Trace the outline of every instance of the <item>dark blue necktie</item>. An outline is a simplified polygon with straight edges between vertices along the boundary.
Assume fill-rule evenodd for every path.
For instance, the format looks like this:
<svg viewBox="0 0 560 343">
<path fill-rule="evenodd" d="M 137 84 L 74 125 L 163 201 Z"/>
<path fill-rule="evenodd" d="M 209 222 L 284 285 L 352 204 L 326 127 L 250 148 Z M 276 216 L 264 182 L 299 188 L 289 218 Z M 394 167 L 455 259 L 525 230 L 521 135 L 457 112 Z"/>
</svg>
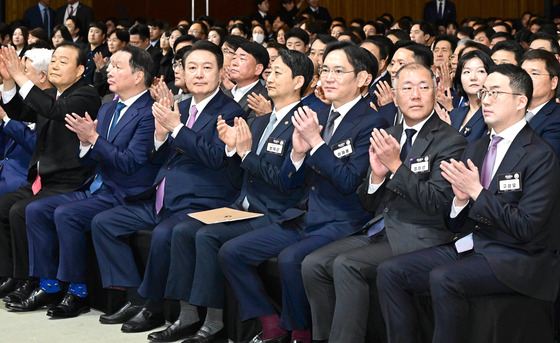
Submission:
<svg viewBox="0 0 560 343">
<path fill-rule="evenodd" d="M 405 131 L 406 137 L 406 141 L 401 150 L 400 154 L 400 158 L 403 163 L 410 150 L 412 143 L 412 139 L 417 130 L 413 129 L 406 129 Z"/>
<path fill-rule="evenodd" d="M 48 8 L 44 7 L 46 8 L 43 8 L 43 24 L 44 28 L 47 33 L 47 34 L 50 38 L 50 28 L 48 14 Z"/>
<path fill-rule="evenodd" d="M 114 116 L 109 129 L 108 132 L 107 139 L 110 139 L 110 136 L 115 126 L 116 126 L 122 110 L 127 106 L 122 102 L 118 102 Z"/>
</svg>

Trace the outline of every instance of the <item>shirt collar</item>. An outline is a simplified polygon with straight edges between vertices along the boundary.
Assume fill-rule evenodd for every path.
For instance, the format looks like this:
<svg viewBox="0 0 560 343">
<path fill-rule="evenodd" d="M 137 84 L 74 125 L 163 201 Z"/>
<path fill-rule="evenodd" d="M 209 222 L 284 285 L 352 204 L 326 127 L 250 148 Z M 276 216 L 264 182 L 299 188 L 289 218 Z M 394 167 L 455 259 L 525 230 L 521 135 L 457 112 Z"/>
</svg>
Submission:
<svg viewBox="0 0 560 343">
<path fill-rule="evenodd" d="M 387 74 L 387 70 L 385 70 L 382 74 L 377 77 L 372 84 L 371 88 L 372 87 L 375 85 L 376 81 L 377 82 Z"/>
<path fill-rule="evenodd" d="M 127 109 L 140 97 L 145 93 L 148 91 L 146 90 L 144 90 L 144 91 L 132 97 L 125 101 L 119 100 L 119 102 L 120 102 L 124 103 Z M 118 98 L 120 99 L 120 97 Z"/>
<path fill-rule="evenodd" d="M 276 116 L 276 121 L 279 122 L 285 117 L 294 106 L 300 102 L 301 101 L 297 101 L 287 105 L 281 109 L 277 110 L 276 108 L 274 111 L 274 112 Z"/>
<path fill-rule="evenodd" d="M 339 118 L 341 119 L 356 105 L 358 101 L 362 99 L 361 93 L 360 95 L 353 100 L 343 105 L 338 108 L 334 108 L 334 105 L 331 105 L 331 113 L 332 111 L 336 111 L 341 114 Z"/>
<path fill-rule="evenodd" d="M 499 134 L 498 135 L 510 143 L 513 141 L 518 134 L 524 127 L 527 123 L 527 122 L 524 117 L 523 119 L 514 124 L 503 131 Z M 494 130 L 493 128 L 491 131 L 491 138 L 493 138 L 493 136 L 497 134 Z"/>
<path fill-rule="evenodd" d="M 435 111 L 431 111 L 433 112 L 425 119 L 421 122 L 417 124 L 412 126 L 408 126 L 403 116 L 403 122 L 402 120 L 403 128 L 403 133 L 404 133 L 406 129 L 412 129 L 416 130 L 416 133 L 420 132 L 422 128 L 429 119 L 433 116 Z"/>
<path fill-rule="evenodd" d="M 259 79 L 256 80 L 256 81 L 246 86 L 239 88 L 238 88 L 236 84 L 232 90 L 232 93 L 234 96 L 239 92 L 244 95 L 246 93 L 259 82 Z"/>
<path fill-rule="evenodd" d="M 38 1 L 38 5 L 40 9 L 41 13 L 43 12 L 45 8 L 49 8 L 45 6 L 44 6 L 39 2 Z"/>
<path fill-rule="evenodd" d="M 197 113 L 201 113 L 209 102 L 213 99 L 218 92 L 220 88 L 218 86 L 217 89 L 211 95 L 204 99 L 199 103 L 196 103 L 196 102 L 193 96 L 191 99 L 192 99 L 190 108 L 189 109 L 189 114 L 191 109 L 195 105 L 197 109 Z"/>
</svg>

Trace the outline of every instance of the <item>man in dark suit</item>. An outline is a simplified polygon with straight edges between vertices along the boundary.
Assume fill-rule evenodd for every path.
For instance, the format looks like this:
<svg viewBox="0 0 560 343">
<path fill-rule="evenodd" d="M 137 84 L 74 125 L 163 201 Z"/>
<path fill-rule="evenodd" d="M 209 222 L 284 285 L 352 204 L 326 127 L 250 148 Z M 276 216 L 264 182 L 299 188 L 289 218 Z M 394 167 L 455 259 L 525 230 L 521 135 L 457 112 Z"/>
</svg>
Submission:
<svg viewBox="0 0 560 343">
<path fill-rule="evenodd" d="M 367 170 L 367 156 L 369 135 L 374 127 L 387 127 L 386 121 L 366 114 L 369 103 L 361 98 L 360 90 L 367 80 L 366 62 L 367 56 L 363 50 L 349 42 L 336 42 L 326 48 L 321 77 L 327 99 L 332 101 L 332 106 L 315 113 L 307 108 L 299 109 L 292 119 L 294 131 L 290 158 L 285 160 L 282 170 L 282 181 L 288 189 L 303 187 L 307 178 L 310 185 L 308 199 L 296 208 L 289 208 L 272 224 L 261 229 L 247 233 L 224 244 L 219 254 L 220 265 L 237 295 L 242 319 L 259 318 L 263 326 L 262 342 L 289 342 L 290 336 L 286 331 L 292 331 L 291 340 L 309 342 L 311 337 L 309 309 L 301 276 L 301 261 L 309 253 L 351 233 L 372 217 L 359 203 L 356 190 L 365 177 Z M 260 263 L 277 255 L 282 287 L 282 314 L 280 318 L 268 299 L 256 270 Z"/>
<path fill-rule="evenodd" d="M 89 26 L 88 37 L 88 44 L 85 49 L 87 58 L 86 63 L 86 67 L 84 73 L 84 77 L 89 84 L 94 84 L 94 74 L 97 68 L 94 59 L 95 55 L 99 53 L 101 54 L 102 58 L 109 58 L 111 54 L 109 51 L 106 41 L 107 27 L 105 23 L 101 21 L 91 22 Z"/>
<path fill-rule="evenodd" d="M 558 88 L 558 84 L 560 75 L 560 64 L 552 52 L 544 50 L 537 49 L 526 52 L 523 56 L 521 66 L 531 77 L 533 84 L 533 94 L 525 117 L 532 129 L 550 144 L 560 157 L 560 105 L 556 102 L 555 95 Z"/>
<path fill-rule="evenodd" d="M 94 13 L 92 8 L 86 5 L 81 3 L 77 0 L 67 0 L 69 4 L 59 7 L 56 11 L 56 18 L 55 25 L 64 25 L 69 16 L 74 16 L 79 19 L 80 27 L 80 35 L 87 36 L 88 29 L 90 23 L 94 21 Z"/>
<path fill-rule="evenodd" d="M 456 21 L 456 10 L 455 5 L 453 2 L 446 0 L 433 0 L 425 4 L 424 11 L 423 20 L 428 22 L 435 23 L 439 21 L 447 21 L 451 22 Z"/>
<path fill-rule="evenodd" d="M 261 45 L 257 43 L 247 41 L 242 43 L 235 52 L 230 66 L 229 77 L 236 84 L 232 89 L 225 92 L 225 94 L 235 100 L 247 113 L 247 121 L 249 126 L 257 116 L 254 111 L 250 109 L 247 97 L 251 94 L 255 95 L 262 94 L 268 100 L 266 88 L 260 81 L 260 77 L 262 73 L 267 67 L 269 63 L 268 51 Z"/>
<path fill-rule="evenodd" d="M 161 50 L 155 47 L 150 44 L 150 32 L 148 26 L 143 24 L 135 24 L 129 29 L 130 39 L 129 44 L 145 50 L 150 54 L 152 58 L 154 63 L 154 68 L 159 67 L 162 56 Z"/>
<path fill-rule="evenodd" d="M 26 220 L 30 251 L 30 276 L 40 278 L 41 283 L 28 298 L 19 303 L 8 303 L 13 310 L 33 310 L 54 301 L 61 300 L 58 305 L 49 309 L 47 315 L 60 318 L 73 317 L 89 310 L 86 284 L 86 262 L 87 238 L 85 233 L 89 230 L 91 220 L 97 213 L 122 204 L 124 196 L 144 190 L 150 186 L 159 167 L 148 162 L 147 147 L 153 139 L 154 125 L 151 109 L 153 102 L 147 90 L 154 76 L 149 71 L 152 63 L 149 54 L 135 47 L 126 46 L 113 57 L 108 72 L 109 88 L 119 95 L 119 101 L 114 101 L 101 107 L 98 116 L 99 126 L 90 119 L 68 114 L 66 120 L 69 129 L 77 134 L 80 141 L 80 160 L 83 165 L 96 167 L 96 174 L 78 191 L 45 198 L 31 203 L 26 209 Z M 65 296 L 61 289 L 59 281 L 71 283 Z"/>
<path fill-rule="evenodd" d="M 306 14 L 310 15 L 317 20 L 323 21 L 325 28 L 331 27 L 330 26 L 332 19 L 329 12 L 327 8 L 318 6 L 319 0 L 307 0 L 308 7 L 303 10 L 302 14 Z"/>
<path fill-rule="evenodd" d="M 449 210 L 449 229 L 464 236 L 452 243 L 394 257 L 379 265 L 377 282 L 380 301 L 390 342 L 408 342 L 416 340 L 416 315 L 411 294 L 431 292 L 435 321 L 434 342 L 464 342 L 468 334 L 469 299 L 479 296 L 497 294 L 520 294 L 546 301 L 555 301 L 560 277 L 557 251 L 559 244 L 556 226 L 560 217 L 560 182 L 557 176 L 560 171 L 558 159 L 553 149 L 532 130 L 524 118 L 532 93 L 532 83 L 529 75 L 517 66 L 506 64 L 492 67 L 480 94 L 486 123 L 492 128 L 491 134 L 468 145 L 460 162 L 454 160 L 442 163 L 443 176 L 452 184 L 455 196 Z"/>
<path fill-rule="evenodd" d="M 378 96 L 380 89 L 387 88 L 391 89 L 391 75 L 388 71 L 387 68 L 393 56 L 393 44 L 391 40 L 383 36 L 371 36 L 360 43 L 360 47 L 361 47 L 369 51 L 376 57 L 378 64 L 378 71 L 369 89 L 368 94 L 375 106 L 379 106 L 378 101 Z"/>
<path fill-rule="evenodd" d="M 447 231 L 442 213 L 452 197 L 451 185 L 441 176 L 440 162 L 460 158 L 467 143 L 461 134 L 439 119 L 434 110 L 435 100 L 435 78 L 431 70 L 420 64 L 408 64 L 399 70 L 395 78 L 395 101 L 403 114 L 403 122 L 385 131 L 374 130 L 369 151 L 371 171 L 367 179 L 357 191 L 363 207 L 377 216 L 357 234 L 342 239 L 312 253 L 303 261 L 302 272 L 306 291 L 311 305 L 314 339 L 332 342 L 364 342 L 369 317 L 380 316 L 375 305 L 370 312 L 370 294 L 374 294 L 376 269 L 380 262 L 394 255 L 452 241 L 453 233 Z"/>
<path fill-rule="evenodd" d="M 23 18 L 24 25 L 30 30 L 39 27 L 43 28 L 49 37 L 51 36 L 51 31 L 55 25 L 56 12 L 50 6 L 50 0 L 40 0 L 36 5 L 31 7 L 25 11 Z"/>
<path fill-rule="evenodd" d="M 7 103 L 2 104 L 10 119 L 36 123 L 37 137 L 36 148 L 29 164 L 28 183 L 16 190 L 0 197 L 0 275 L 23 279 L 29 276 L 28 247 L 25 220 L 25 209 L 30 202 L 49 196 L 73 191 L 82 185 L 91 174 L 91 170 L 85 168 L 80 164 L 76 148 L 78 144 L 78 137 L 65 127 L 64 116 L 69 113 L 75 113 L 82 116 L 87 112 L 94 118 L 101 103 L 96 90 L 87 85 L 82 76 L 85 62 L 85 53 L 73 43 L 63 42 L 53 53 L 48 71 L 48 79 L 54 87 L 43 91 L 29 80 L 23 67 L 13 49 L 3 48 L 1 58 L 10 76 L 20 88 Z M 36 286 L 36 280 L 27 280 L 12 300 L 25 299 Z M 13 289 L 13 286 L 1 290 L 4 295 Z"/>
<path fill-rule="evenodd" d="M 299 52 L 282 50 L 271 67 L 272 71 L 267 83 L 270 95 L 275 104 L 275 112 L 255 119 L 250 129 L 242 119 L 233 127 L 227 126 L 223 120 L 218 123 L 219 136 L 226 145 L 226 161 L 231 177 L 242 181 L 241 193 L 237 200 L 231 207 L 241 210 L 261 213 L 265 216 L 245 221 L 204 226 L 200 223 L 184 222 L 174 227 L 171 245 L 171 263 L 166 289 L 166 299 L 181 299 L 181 312 L 177 321 L 163 331 L 150 334 L 149 339 L 153 341 L 169 341 L 184 338 L 199 328 L 198 332 L 187 341 L 192 343 L 199 342 L 214 336 L 223 326 L 223 315 L 225 288 L 224 279 L 218 264 L 218 252 L 223 243 L 244 233 L 262 228 L 270 224 L 286 210 L 297 205 L 305 194 L 305 187 L 288 190 L 283 184 L 280 177 L 280 170 L 292 147 L 291 141 L 293 130 L 291 119 L 295 110 L 302 107 L 300 102 L 301 94 L 311 79 L 313 72 L 313 65 L 307 56 Z M 202 328 L 199 323 L 196 306 L 207 307 L 207 315 Z"/>
<path fill-rule="evenodd" d="M 92 235 L 104 287 L 128 288 L 131 292 L 130 302 L 115 314 L 101 316 L 100 321 L 107 324 L 124 323 L 121 330 L 125 332 L 137 332 L 149 330 L 164 324 L 163 309 L 163 299 L 169 266 L 172 228 L 182 221 L 197 221 L 188 217 L 188 213 L 230 205 L 238 195 L 227 176 L 223 160 L 224 146 L 218 137 L 216 126 L 219 114 L 229 124 L 233 124 L 234 118 L 244 116 L 243 110 L 232 100 L 224 95 L 218 87 L 223 65 L 223 56 L 219 47 L 207 41 L 198 41 L 183 57 L 187 86 L 194 96 L 171 109 L 171 101 L 165 98 L 152 107 L 155 120 L 155 136 L 148 150 L 151 154 L 152 161 L 163 164 L 152 187 L 141 193 L 124 198 L 127 204 L 98 214 L 92 220 Z M 125 238 L 142 229 L 152 230 L 151 247 L 146 269 L 142 280 L 136 266 L 131 248 Z"/>
</svg>

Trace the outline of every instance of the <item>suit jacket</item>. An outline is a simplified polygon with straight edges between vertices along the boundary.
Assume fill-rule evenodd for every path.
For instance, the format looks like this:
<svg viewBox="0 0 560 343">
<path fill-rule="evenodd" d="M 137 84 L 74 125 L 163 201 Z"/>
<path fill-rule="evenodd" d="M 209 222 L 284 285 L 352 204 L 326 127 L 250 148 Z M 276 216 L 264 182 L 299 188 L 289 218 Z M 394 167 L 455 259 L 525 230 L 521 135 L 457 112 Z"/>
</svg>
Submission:
<svg viewBox="0 0 560 343">
<path fill-rule="evenodd" d="M 163 56 L 160 49 L 150 45 L 146 51 L 150 54 L 154 63 L 154 70 L 152 71 L 155 76 L 158 77 L 160 76 L 155 74 L 159 71 L 159 69 L 160 63 Z"/>
<path fill-rule="evenodd" d="M 468 142 L 455 130 L 440 119 L 434 112 L 418 133 L 406 159 L 391 179 L 388 174 L 383 184 L 374 194 L 367 194 L 369 182 L 367 178 L 358 191 L 360 201 L 363 207 L 377 216 L 384 218 L 386 234 L 394 254 L 400 254 L 449 242 L 453 239 L 454 235 L 446 227 L 444 214 L 453 195 L 450 183 L 443 178 L 440 166 L 441 162 L 460 158 Z M 429 157 L 430 171 L 422 173 L 414 173 L 411 169 L 410 159 Z M 400 141 L 404 124 L 399 124 L 388 129 L 387 132 Z"/>
<path fill-rule="evenodd" d="M 38 5 L 34 5 L 25 11 L 23 18 L 24 25 L 30 30 L 39 27 L 44 28 L 48 35 L 47 25 L 43 23 L 43 14 L 40 9 Z M 50 19 L 50 27 L 51 31 L 54 28 L 56 19 L 56 11 L 49 7 L 48 6 L 48 10 Z"/>
<path fill-rule="evenodd" d="M 314 12 L 310 6 L 303 10 L 302 14 L 308 14 L 314 17 L 315 19 L 320 20 L 325 22 L 325 27 L 329 27 L 332 21 L 332 19 L 329 12 L 327 8 L 318 6 L 318 12 Z"/>
<path fill-rule="evenodd" d="M 11 120 L 7 123 L 0 124 L 0 151 L 1 155 L 0 166 L 0 183 L 5 185 L 0 187 L 0 191 L 12 191 L 25 184 L 27 180 L 28 166 L 36 144 L 36 131 L 29 128 L 25 123 L 14 120 Z"/>
<path fill-rule="evenodd" d="M 461 131 L 460 129 L 463 122 L 466 116 L 469 111 L 470 107 L 462 107 L 460 108 L 456 108 L 451 111 L 449 115 L 451 120 L 451 126 L 464 135 L 469 143 L 474 141 L 478 139 L 483 136 L 488 135 L 488 128 L 484 120 L 482 113 L 482 107 L 471 117 Z"/>
<path fill-rule="evenodd" d="M 520 293 L 543 300 L 552 301 L 556 299 L 560 277 L 559 234 L 557 228 L 560 217 L 560 179 L 558 179 L 560 168 L 557 156 L 553 149 L 532 130 L 527 124 L 515 138 L 498 168 L 488 189 L 481 192 L 476 201 L 472 201 L 456 218 L 450 219 L 449 228 L 464 233 L 473 232 L 474 250 L 486 258 L 496 277 L 502 282 Z M 487 136 L 469 144 L 464 153 L 463 162 L 470 158 L 480 171 L 491 139 Z M 498 189 L 498 175 L 517 173 L 521 181 L 522 190 L 500 193 Z"/>
<path fill-rule="evenodd" d="M 39 170 L 43 188 L 49 188 L 64 191 L 71 191 L 76 189 L 85 182 L 91 173 L 80 164 L 77 149 L 79 142 L 76 134 L 66 128 L 64 119 L 67 113 L 76 113 L 83 116 L 87 111 L 94 120 L 100 105 L 100 100 L 97 91 L 92 87 L 88 86 L 83 77 L 63 92 L 57 100 L 56 96 L 57 92 L 54 88 L 43 91 L 34 86 L 24 100 L 17 94 L 9 103 L 2 105 L 10 118 L 18 120 L 37 123 L 37 139 L 36 148 L 31 159 L 28 175 L 28 181 L 33 182 L 37 174 L 37 163 L 40 162 Z"/>
<path fill-rule="evenodd" d="M 240 195 L 233 206 L 241 210 L 243 202 L 246 196 L 250 205 L 249 211 L 255 211 L 266 215 L 254 221 L 259 221 L 255 226 L 260 227 L 269 224 L 289 208 L 297 206 L 305 194 L 306 188 L 287 189 L 282 182 L 281 169 L 285 160 L 289 158 L 292 147 L 292 136 L 294 128 L 291 119 L 295 110 L 304 105 L 300 103 L 291 109 L 268 137 L 284 141 L 284 147 L 281 154 L 267 152 L 266 142 L 259 154 L 256 153 L 260 139 L 266 129 L 271 113 L 254 119 L 250 129 L 253 139 L 251 151 L 243 160 L 236 154 L 232 157 L 226 158 L 230 174 L 241 174 L 242 184 Z"/>
<path fill-rule="evenodd" d="M 120 201 L 127 195 L 141 192 L 152 185 L 160 166 L 148 161 L 147 151 L 154 138 L 154 120 L 151 109 L 153 102 L 149 92 L 146 92 L 131 105 L 113 129 L 110 136 L 107 136 L 118 101 L 115 101 L 102 105 L 99 111 L 97 131 L 100 136 L 93 147 L 81 160 L 84 165 L 96 167 L 96 172 L 101 174 L 103 182 Z M 114 205 L 122 205 L 121 201 Z"/>
<path fill-rule="evenodd" d="M 315 93 L 311 93 L 311 94 L 301 100 L 303 106 L 307 106 L 311 109 L 316 112 L 328 106 L 315 95 Z"/>
<path fill-rule="evenodd" d="M 219 91 L 199 114 L 192 128 L 182 127 L 174 139 L 170 134 L 167 140 L 159 149 L 155 150 L 153 138 L 149 147 L 152 162 L 162 164 L 152 187 L 143 192 L 126 197 L 125 201 L 155 201 L 156 188 L 165 176 L 164 201 L 164 207 L 173 212 L 184 210 L 205 210 L 231 205 L 239 194 L 226 174 L 224 159 L 224 143 L 219 139 L 216 127 L 217 118 L 220 114 L 229 125 L 233 125 L 234 117 L 244 117 L 245 113 L 234 101 Z M 187 123 L 192 98 L 179 103 L 182 123 Z"/>
<path fill-rule="evenodd" d="M 391 127 L 395 122 L 397 115 L 398 109 L 393 101 L 392 101 L 384 106 L 378 107 L 378 114 L 388 122 Z"/>
<path fill-rule="evenodd" d="M 87 37 L 89 28 L 89 24 L 94 21 L 94 13 L 92 8 L 84 4 L 79 3 L 77 9 L 74 14 L 80 21 L 80 30 L 79 35 L 83 37 Z M 68 6 L 67 3 L 56 10 L 56 25 L 64 25 L 64 16 Z"/>
<path fill-rule="evenodd" d="M 424 11 L 424 21 L 435 23 L 436 21 L 441 20 L 456 21 L 456 11 L 455 4 L 448 0 L 445 1 L 445 6 L 443 12 L 443 18 L 438 18 L 438 7 L 437 0 L 433 0 L 425 4 Z"/>
<path fill-rule="evenodd" d="M 386 121 L 366 113 L 370 103 L 362 99 L 347 113 L 335 131 L 328 145 L 323 143 L 312 155 L 307 156 L 303 166 L 296 171 L 295 167 L 290 158 L 286 159 L 282 168 L 283 183 L 289 188 L 295 188 L 302 187 L 307 177 L 310 182 L 310 187 L 307 204 L 307 212 L 301 208 L 291 208 L 281 215 L 277 221 L 280 223 L 299 218 L 306 213 L 304 225 L 306 231 L 310 235 L 326 236 L 334 240 L 344 237 L 353 232 L 371 218 L 370 214 L 360 206 L 356 190 L 365 178 L 369 162 L 368 153 L 370 144 L 369 139 L 372 129 L 386 127 Z M 331 149 L 341 142 L 351 142 L 354 152 L 338 159 Z M 330 106 L 318 112 L 318 117 L 321 125 L 325 128 L 330 110 Z"/>
<path fill-rule="evenodd" d="M 368 92 L 370 99 L 375 105 L 376 107 L 380 107 L 378 105 L 378 99 L 376 95 L 375 96 L 374 91 L 377 91 L 377 84 L 378 84 L 384 81 L 388 83 L 391 87 L 391 76 L 390 74 L 387 70 L 384 75 L 378 80 L 371 85 Z"/>
<path fill-rule="evenodd" d="M 545 105 L 541 109 L 531 120 L 529 124 L 538 135 L 550 144 L 556 153 L 556 154 L 560 156 L 560 104 L 556 104 L 555 98 L 553 98 Z"/>
<path fill-rule="evenodd" d="M 92 51 L 91 49 L 91 45 L 87 44 L 85 51 L 87 58 L 84 73 L 83 75 L 88 83 L 94 85 L 94 74 L 97 68 L 94 59 L 95 53 L 101 53 L 103 58 L 110 57 L 111 53 L 109 52 L 107 43 L 103 43 L 98 46 Z"/>
<path fill-rule="evenodd" d="M 266 87 L 260 81 L 255 84 L 238 102 L 238 103 L 243 109 L 247 114 L 247 123 L 250 125 L 257 116 L 253 110 L 249 108 L 248 99 L 247 100 L 248 95 L 253 94 L 251 93 L 262 94 L 265 98 L 269 99 Z M 223 92 L 229 97 L 233 99 L 234 97 L 231 90 L 226 90 L 228 91 Z"/>
</svg>

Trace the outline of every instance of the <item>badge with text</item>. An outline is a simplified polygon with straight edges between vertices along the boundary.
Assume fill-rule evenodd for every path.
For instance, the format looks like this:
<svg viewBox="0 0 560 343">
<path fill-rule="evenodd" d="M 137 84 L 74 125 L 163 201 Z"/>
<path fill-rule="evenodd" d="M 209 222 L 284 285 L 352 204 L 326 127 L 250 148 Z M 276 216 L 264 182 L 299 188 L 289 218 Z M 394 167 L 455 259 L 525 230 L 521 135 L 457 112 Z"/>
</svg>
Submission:
<svg viewBox="0 0 560 343">
<path fill-rule="evenodd" d="M 267 141 L 266 150 L 266 152 L 281 156 L 285 153 L 284 152 L 286 141 L 280 139 L 269 137 Z"/>
<path fill-rule="evenodd" d="M 430 172 L 430 156 L 429 155 L 423 157 L 410 159 L 410 168 L 412 172 L 417 173 L 426 173 Z"/>
<path fill-rule="evenodd" d="M 334 153 L 336 157 L 340 159 L 351 155 L 354 154 L 354 151 L 352 143 L 352 139 L 348 139 L 346 140 L 338 143 L 332 146 L 331 147 L 331 148 Z"/>
<path fill-rule="evenodd" d="M 498 192 L 501 193 L 516 191 L 521 191 L 522 189 L 521 181 L 521 177 L 520 173 L 511 173 L 507 174 L 501 174 L 497 176 L 498 182 Z"/>
</svg>

